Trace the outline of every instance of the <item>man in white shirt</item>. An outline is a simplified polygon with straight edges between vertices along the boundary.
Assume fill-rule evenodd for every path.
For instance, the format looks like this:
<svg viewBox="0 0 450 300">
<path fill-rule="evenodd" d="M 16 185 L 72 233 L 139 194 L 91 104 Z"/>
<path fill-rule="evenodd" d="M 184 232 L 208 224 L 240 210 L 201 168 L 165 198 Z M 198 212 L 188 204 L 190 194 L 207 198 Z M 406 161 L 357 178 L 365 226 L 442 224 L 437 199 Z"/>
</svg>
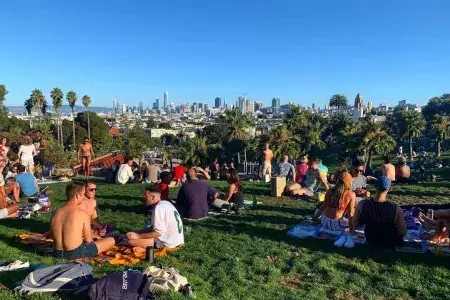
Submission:
<svg viewBox="0 0 450 300">
<path fill-rule="evenodd" d="M 121 184 L 125 184 L 133 181 L 134 179 L 133 171 L 131 167 L 133 164 L 133 159 L 129 158 L 130 159 L 127 159 L 126 163 L 122 164 L 117 172 L 116 183 Z"/>
<path fill-rule="evenodd" d="M 153 246 L 156 248 L 174 248 L 180 245 L 184 244 L 183 225 L 180 215 L 174 206 L 169 201 L 161 200 L 161 193 L 153 187 L 149 187 L 144 193 L 144 203 L 147 207 L 152 208 L 152 224 L 151 228 L 147 228 L 137 232 L 131 232 L 127 233 L 128 241 L 129 245 L 145 248 L 149 246 Z"/>
</svg>

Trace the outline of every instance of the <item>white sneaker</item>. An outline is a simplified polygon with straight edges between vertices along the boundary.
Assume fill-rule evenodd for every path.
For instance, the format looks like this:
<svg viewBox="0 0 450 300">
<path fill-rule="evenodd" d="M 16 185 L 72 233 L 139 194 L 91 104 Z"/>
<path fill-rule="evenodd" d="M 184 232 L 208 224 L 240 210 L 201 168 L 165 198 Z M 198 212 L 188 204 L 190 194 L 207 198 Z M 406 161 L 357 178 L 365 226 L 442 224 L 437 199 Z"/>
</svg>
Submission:
<svg viewBox="0 0 450 300">
<path fill-rule="evenodd" d="M 347 236 L 343 235 L 333 244 L 337 247 L 342 247 L 345 243 L 347 239 Z"/>
<path fill-rule="evenodd" d="M 348 240 L 344 243 L 344 247 L 349 248 L 353 248 L 355 245 L 354 240 L 353 240 L 352 236 L 348 236 L 347 239 Z"/>
</svg>

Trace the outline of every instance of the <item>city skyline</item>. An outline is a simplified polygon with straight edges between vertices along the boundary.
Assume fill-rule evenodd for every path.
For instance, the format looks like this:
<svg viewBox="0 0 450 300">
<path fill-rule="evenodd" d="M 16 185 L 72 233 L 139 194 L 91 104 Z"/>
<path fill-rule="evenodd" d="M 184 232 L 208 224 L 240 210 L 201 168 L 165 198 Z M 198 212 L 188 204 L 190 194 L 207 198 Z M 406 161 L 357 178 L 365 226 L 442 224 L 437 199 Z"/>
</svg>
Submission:
<svg viewBox="0 0 450 300">
<path fill-rule="evenodd" d="M 438 1 L 432 5 L 421 1 L 353 1 L 349 3 L 323 0 L 319 3 L 295 1 L 281 1 L 274 4 L 251 0 L 243 2 L 213 2 L 200 0 L 198 5 L 176 1 L 167 3 L 139 1 L 125 5 L 117 0 L 106 3 L 82 1 L 74 2 L 27 1 L 27 6 L 10 0 L 3 7 L 4 44 L 0 51 L 1 82 L 9 91 L 5 105 L 21 105 L 35 87 L 41 89 L 48 99 L 50 90 L 56 86 L 66 92 L 73 89 L 80 97 L 85 94 L 92 96 L 92 106 L 110 106 L 113 98 L 135 105 L 142 101 L 146 106 L 158 97 L 163 105 L 163 91 L 170 91 L 170 102 L 178 103 L 199 102 L 214 105 L 214 98 L 221 97 L 225 103 L 234 103 L 239 95 L 245 93 L 250 100 L 263 102 L 265 106 L 270 106 L 272 98 L 280 98 L 281 103 L 316 104 L 319 108 L 324 106 L 334 93 L 344 93 L 350 102 L 358 92 L 375 104 L 384 103 L 392 105 L 403 99 L 413 104 L 424 105 L 431 98 L 448 92 L 450 57 L 446 18 L 450 2 Z M 84 22 L 79 22 L 80 16 L 84 16 Z"/>
</svg>

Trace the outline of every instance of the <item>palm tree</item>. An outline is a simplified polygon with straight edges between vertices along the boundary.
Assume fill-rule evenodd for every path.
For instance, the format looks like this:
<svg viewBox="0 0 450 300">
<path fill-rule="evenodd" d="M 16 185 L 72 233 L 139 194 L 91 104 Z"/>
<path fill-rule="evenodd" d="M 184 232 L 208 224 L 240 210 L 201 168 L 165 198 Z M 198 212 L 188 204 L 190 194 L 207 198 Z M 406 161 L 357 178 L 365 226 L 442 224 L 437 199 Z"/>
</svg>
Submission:
<svg viewBox="0 0 450 300">
<path fill-rule="evenodd" d="M 449 138 L 450 134 L 450 120 L 448 116 L 439 115 L 435 115 L 432 121 L 431 126 L 431 127 L 435 134 L 437 143 L 437 157 L 441 157 L 441 142 Z"/>
<path fill-rule="evenodd" d="M 90 96 L 86 95 L 85 94 L 82 98 L 82 102 L 86 109 L 88 120 L 88 136 L 90 140 L 90 119 L 89 112 L 88 108 L 91 103 L 91 99 Z"/>
<path fill-rule="evenodd" d="M 208 148 L 206 138 L 202 137 L 195 137 L 185 141 L 180 148 L 180 152 L 179 155 L 181 159 L 185 162 L 189 164 L 199 164 L 205 161 L 207 154 L 207 150 Z"/>
<path fill-rule="evenodd" d="M 280 125 L 270 130 L 268 137 L 268 141 L 271 146 L 273 153 L 276 158 L 280 158 L 284 155 L 288 155 L 289 157 L 293 158 L 297 157 L 300 153 L 300 146 L 295 138 L 294 138 L 292 133 L 287 129 L 285 125 Z"/>
<path fill-rule="evenodd" d="M 28 115 L 32 115 L 31 114 L 33 108 L 33 104 L 31 100 L 32 99 L 28 99 L 26 100 L 25 100 L 24 104 L 24 108 L 25 108 L 28 114 Z"/>
<path fill-rule="evenodd" d="M 413 160 L 413 138 L 417 138 L 421 136 L 425 128 L 426 123 L 421 113 L 414 111 L 403 111 L 402 115 L 404 123 L 404 132 L 403 137 L 409 139 L 410 149 L 409 148 L 410 156 L 410 160 Z"/>
<path fill-rule="evenodd" d="M 64 95 L 60 88 L 56 87 L 54 88 L 53 88 L 50 94 L 50 98 L 51 97 L 53 101 L 52 103 L 54 107 L 57 114 L 57 135 L 58 141 L 62 146 L 63 144 L 62 128 L 61 119 L 61 107 L 62 109 Z"/>
<path fill-rule="evenodd" d="M 305 134 L 303 137 L 304 139 L 304 144 L 307 151 L 311 151 L 312 148 L 323 149 L 326 147 L 326 143 L 323 140 L 322 136 L 325 130 L 325 126 L 323 123 L 319 122 L 314 122 L 316 123 L 312 123 L 309 129 Z"/>
<path fill-rule="evenodd" d="M 348 101 L 346 96 L 342 94 L 334 94 L 330 99 L 329 103 L 330 107 L 337 107 L 338 111 L 340 111 L 340 108 L 348 105 Z"/>
<path fill-rule="evenodd" d="M 38 89 L 34 89 L 31 94 L 30 97 L 31 101 L 33 105 L 38 111 L 39 124 L 40 122 L 41 124 L 41 116 L 43 105 L 45 101 L 45 97 L 42 93 L 42 91 Z"/>
<path fill-rule="evenodd" d="M 75 92 L 73 91 L 69 91 L 66 96 L 66 100 L 68 101 L 69 105 L 71 108 L 72 115 L 73 133 L 73 149 L 75 152 L 76 146 L 75 125 L 74 108 L 75 104 L 77 100 L 77 96 Z"/>
<path fill-rule="evenodd" d="M 242 112 L 238 110 L 227 110 L 224 115 L 222 115 L 220 120 L 221 124 L 225 126 L 228 130 L 229 141 L 234 140 L 245 140 L 250 136 L 249 132 L 254 125 L 254 120 L 248 115 L 242 114 Z"/>
<path fill-rule="evenodd" d="M 368 150 L 368 157 L 367 164 L 370 168 L 371 165 L 373 154 L 386 154 L 395 149 L 396 145 L 395 139 L 390 136 L 387 132 L 382 129 L 382 126 L 375 125 L 365 133 L 363 140 L 362 147 L 363 148 Z"/>
</svg>

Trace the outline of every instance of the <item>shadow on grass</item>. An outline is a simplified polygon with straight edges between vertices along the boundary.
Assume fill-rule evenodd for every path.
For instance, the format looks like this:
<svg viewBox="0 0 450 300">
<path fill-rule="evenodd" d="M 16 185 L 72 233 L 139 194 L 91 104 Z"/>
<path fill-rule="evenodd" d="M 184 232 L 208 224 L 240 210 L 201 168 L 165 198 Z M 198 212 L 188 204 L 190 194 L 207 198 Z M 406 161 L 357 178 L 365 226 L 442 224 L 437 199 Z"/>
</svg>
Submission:
<svg viewBox="0 0 450 300">
<path fill-rule="evenodd" d="M 311 215 L 314 211 L 314 207 L 312 204 L 310 209 L 306 208 L 299 208 L 280 206 L 272 206 L 263 204 L 259 204 L 256 209 L 259 210 L 271 212 L 283 213 L 287 213 L 297 215 Z"/>
<path fill-rule="evenodd" d="M 309 239 L 299 239 L 287 236 L 287 231 L 264 227 L 254 226 L 248 224 L 238 223 L 233 223 L 232 228 L 236 234 L 246 234 L 252 237 L 266 239 L 273 241 L 284 242 L 296 247 L 302 247 L 310 250 L 333 254 L 338 254 L 350 258 L 357 258 L 361 260 L 366 260 L 369 258 L 376 262 L 391 266 L 400 263 L 415 265 L 437 266 L 450 268 L 450 262 L 447 257 L 412 253 L 403 253 L 390 250 L 371 245 L 357 245 L 354 249 L 340 248 L 335 247 L 332 240 L 323 240 L 311 238 Z M 225 226 L 217 224 L 212 224 L 210 222 L 192 224 L 193 227 L 201 227 L 218 231 L 226 234 L 230 234 L 230 226 Z"/>
<path fill-rule="evenodd" d="M 7 228 L 12 228 L 16 229 L 23 230 L 23 232 L 42 233 L 49 231 L 49 222 L 35 219 L 24 219 L 12 218 L 10 219 L 4 219 L 0 220 L 0 226 L 3 226 Z"/>
</svg>

